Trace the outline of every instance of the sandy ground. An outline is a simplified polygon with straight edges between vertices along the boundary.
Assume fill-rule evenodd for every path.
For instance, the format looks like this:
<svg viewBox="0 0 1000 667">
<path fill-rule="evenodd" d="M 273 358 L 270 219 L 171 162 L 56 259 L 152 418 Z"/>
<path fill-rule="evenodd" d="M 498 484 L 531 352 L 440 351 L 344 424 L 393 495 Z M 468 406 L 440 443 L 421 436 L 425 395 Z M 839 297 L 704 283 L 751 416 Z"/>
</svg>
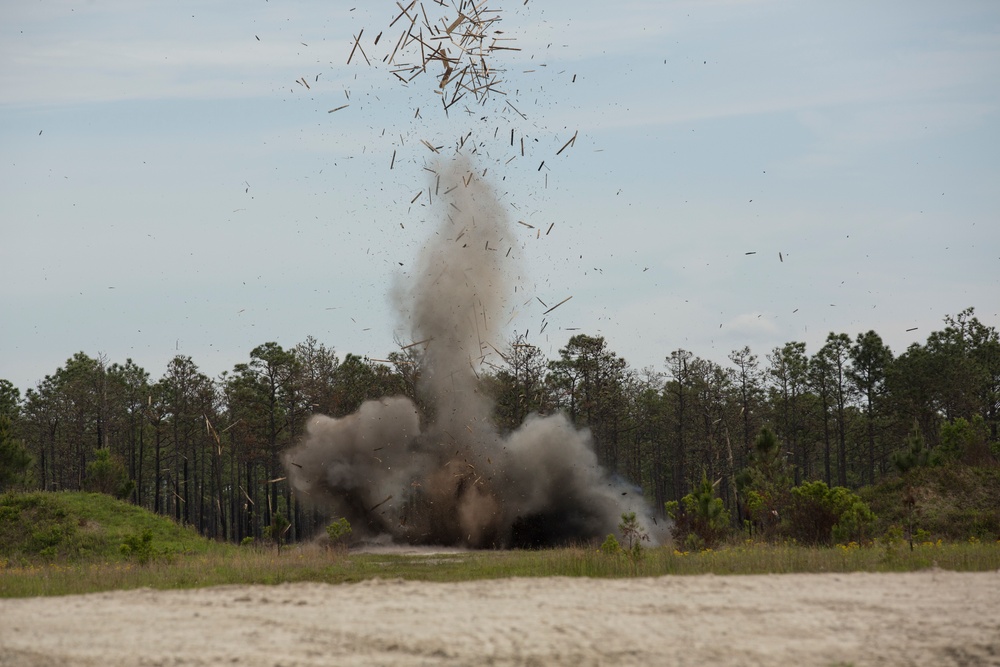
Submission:
<svg viewBox="0 0 1000 667">
<path fill-rule="evenodd" d="M 339 586 L 316 584 L 217 588 L 164 592 L 145 590 L 53 598 L 0 600 L 0 665 L 284 665 L 685 665 L 1000 665 L 1000 573 L 928 573 L 670 577 L 628 580 L 516 579 L 446 584 L 378 580 Z"/>
</svg>

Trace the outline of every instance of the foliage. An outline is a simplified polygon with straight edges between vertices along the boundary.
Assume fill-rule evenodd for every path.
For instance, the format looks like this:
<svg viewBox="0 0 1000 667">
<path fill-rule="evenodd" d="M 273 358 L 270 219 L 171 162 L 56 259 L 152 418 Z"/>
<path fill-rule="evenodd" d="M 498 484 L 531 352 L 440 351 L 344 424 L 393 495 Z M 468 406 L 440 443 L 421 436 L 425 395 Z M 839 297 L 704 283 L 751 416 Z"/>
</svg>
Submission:
<svg viewBox="0 0 1000 667">
<path fill-rule="evenodd" d="M 16 560 L 28 556 L 47 558 L 85 554 L 91 550 L 90 540 L 79 529 L 80 524 L 62 504 L 50 502 L 40 494 L 26 494 L 6 493 L 0 500 L 0 554 L 5 558 Z"/>
<path fill-rule="evenodd" d="M 940 450 L 942 458 L 961 461 L 969 465 L 986 465 L 994 463 L 988 442 L 988 431 L 981 415 L 975 415 L 971 421 L 961 417 L 942 423 L 940 431 Z"/>
<path fill-rule="evenodd" d="M 181 589 L 232 584 L 279 584 L 287 582 L 321 582 L 336 584 L 380 578 L 449 582 L 519 577 L 616 577 L 719 574 L 755 574 L 812 572 L 896 572 L 924 570 L 935 565 L 945 570 L 993 572 L 1000 568 L 1000 551 L 996 543 L 962 541 L 958 543 L 925 542 L 917 544 L 914 551 L 897 551 L 890 560 L 881 546 L 867 547 L 851 544 L 825 548 L 778 544 L 745 543 L 720 549 L 688 553 L 665 547 L 646 549 L 642 560 L 634 564 L 625 557 L 610 558 L 592 548 L 568 548 L 548 550 L 460 552 L 428 555 L 354 553 L 348 558 L 331 558 L 325 550 L 305 545 L 278 551 L 229 548 L 203 554 L 179 555 L 169 559 L 155 559 L 143 568 L 131 561 L 43 564 L 24 566 L 0 564 L 0 597 L 74 594 L 144 587 L 159 589 Z"/>
<path fill-rule="evenodd" d="M 548 388 L 546 384 L 547 361 L 540 347 L 530 344 L 522 333 L 509 344 L 504 357 L 506 364 L 486 379 L 486 389 L 495 402 L 494 418 L 500 432 L 510 432 L 521 426 L 528 414 L 535 413 L 543 414 L 550 410 Z"/>
<path fill-rule="evenodd" d="M 608 535 L 600 546 L 600 551 L 607 556 L 614 556 L 622 554 L 622 548 L 618 540 L 613 533 Z"/>
<path fill-rule="evenodd" d="M 862 476 L 870 482 L 874 481 L 877 469 L 877 458 L 881 437 L 880 427 L 885 411 L 885 390 L 887 373 L 893 359 L 892 352 L 875 331 L 869 331 L 864 334 L 859 334 L 849 350 L 851 366 L 846 373 L 856 394 L 862 398 L 865 418 L 865 454 L 861 468 Z"/>
<path fill-rule="evenodd" d="M 730 518 L 722 500 L 715 495 L 715 486 L 703 471 L 701 483 L 693 492 L 683 497 L 681 501 L 670 501 L 665 504 L 666 513 L 674 522 L 672 533 L 675 543 L 682 544 L 689 550 L 696 550 L 716 547 L 730 531 Z"/>
<path fill-rule="evenodd" d="M 773 538 L 777 531 L 781 516 L 788 501 L 789 490 L 792 485 L 792 476 L 778 440 L 772 431 L 766 427 L 761 429 L 755 441 L 749 464 L 737 477 L 737 484 L 743 496 L 745 514 L 751 529 L 765 539 Z"/>
<path fill-rule="evenodd" d="M 19 415 L 21 399 L 20 394 L 20 390 L 16 387 L 8 380 L 0 378 L 0 416 L 5 416 L 13 421 Z"/>
<path fill-rule="evenodd" d="M 626 512 L 621 514 L 621 520 L 618 525 L 618 530 L 622 537 L 621 553 L 625 555 L 634 570 L 645 555 L 644 542 L 648 542 L 650 538 L 643 526 L 639 523 L 635 512 Z"/>
<path fill-rule="evenodd" d="M 146 565 L 151 561 L 155 554 L 152 544 L 152 539 L 153 535 L 151 530 L 146 529 L 139 533 L 133 533 L 126 536 L 120 547 L 121 553 L 126 557 L 135 559 L 141 565 Z"/>
<path fill-rule="evenodd" d="M 809 393 L 809 363 L 804 342 L 790 342 L 781 347 L 776 347 L 768 357 L 769 365 L 768 373 L 771 379 L 771 405 L 774 412 L 773 424 L 779 439 L 787 443 L 792 452 L 792 462 L 796 481 L 805 476 L 811 476 L 815 463 L 813 455 L 814 445 L 809 436 L 809 417 L 816 398 Z M 745 448 L 750 449 L 750 439 L 747 435 Z"/>
<path fill-rule="evenodd" d="M 32 458 L 21 441 L 14 438 L 11 418 L 6 414 L 0 412 L 0 492 L 26 484 L 28 471 Z"/>
<path fill-rule="evenodd" d="M 930 483 L 924 468 L 940 456 L 950 470 L 936 479 L 989 478 L 1000 454 L 1000 340 L 995 327 L 980 322 L 971 308 L 945 318 L 943 326 L 895 357 L 875 332 L 830 332 L 821 348 L 807 354 L 805 342 L 790 342 L 771 351 L 764 369 L 748 346 L 733 350 L 721 365 L 683 349 L 672 350 L 659 368 L 633 369 L 601 337 L 574 333 L 553 361 L 523 333 L 477 369 L 482 394 L 496 399 L 495 422 L 503 433 L 517 428 L 527 413 L 565 411 L 576 426 L 590 430 L 598 460 L 608 471 L 640 487 L 658 509 L 698 492 L 701 470 L 715 483 L 714 493 L 738 525 L 749 526 L 754 538 L 779 539 L 794 485 L 815 479 L 850 489 L 893 482 L 896 469 L 910 469 L 899 491 L 878 502 L 879 528 L 894 523 L 940 535 L 986 536 L 997 532 L 996 500 L 972 486 L 963 499 Z M 316 412 L 342 418 L 368 399 L 396 393 L 412 398 L 425 419 L 433 408 L 420 399 L 423 360 L 419 345 L 385 354 L 385 362 L 349 354 L 342 357 L 311 337 L 290 349 L 269 341 L 252 349 L 245 361 L 213 380 L 189 356 L 175 356 L 158 379 L 129 360 L 119 363 L 78 352 L 24 393 L 0 378 L 0 415 L 10 420 L 0 441 L 0 489 L 95 490 L 130 498 L 135 504 L 193 527 L 203 535 L 236 543 L 272 532 L 277 513 L 289 522 L 280 532 L 283 542 L 297 542 L 323 528 L 320 517 L 299 506 L 282 467 L 280 453 L 296 442 Z M 123 476 L 135 487 L 130 495 L 117 483 Z"/>
<path fill-rule="evenodd" d="M 932 539 L 963 540 L 973 536 L 985 541 L 1000 537 L 1000 476 L 1000 467 L 972 467 L 953 461 L 934 467 L 915 467 L 904 475 L 885 479 L 877 485 L 860 489 L 858 493 L 869 505 L 878 517 L 875 532 L 884 532 L 892 525 L 909 525 L 909 511 L 913 512 L 915 530 L 925 531 Z M 908 495 L 914 499 L 911 511 L 905 500 Z"/>
<path fill-rule="evenodd" d="M 108 494 L 120 499 L 127 499 L 135 489 L 135 482 L 129 479 L 125 467 L 121 461 L 113 457 L 108 449 L 100 449 L 95 452 L 95 459 L 87 465 L 85 487 L 87 491 Z"/>
<path fill-rule="evenodd" d="M 822 481 L 804 483 L 791 489 L 791 498 L 782 527 L 782 532 L 789 537 L 807 545 L 830 545 L 836 542 L 863 542 L 869 534 L 876 518 L 868 506 L 858 495 L 843 487 L 829 487 Z"/>
<path fill-rule="evenodd" d="M 7 493 L 0 496 L 0 559 L 16 563 L 55 562 L 119 562 L 124 556 L 120 547 L 128 537 L 149 531 L 163 554 L 210 553 L 223 549 L 221 545 L 201 537 L 190 528 L 181 527 L 171 520 L 104 494 L 75 492 L 33 492 L 29 493 Z"/>
<path fill-rule="evenodd" d="M 621 521 L 617 525 L 626 549 L 631 550 L 645 541 L 649 541 L 649 537 L 645 530 L 638 521 L 637 517 L 635 512 L 626 512 L 621 515 Z"/>
<path fill-rule="evenodd" d="M 272 524 L 265 528 L 264 535 L 264 539 L 273 542 L 280 551 L 282 545 L 285 541 L 286 532 L 290 526 L 290 522 L 280 512 L 272 514 Z"/>
<path fill-rule="evenodd" d="M 601 463 L 610 468 L 615 468 L 622 420 L 627 411 L 625 389 L 626 362 L 609 349 L 604 338 L 579 334 L 572 337 L 564 348 L 559 350 L 560 358 L 549 363 L 549 384 L 555 405 L 564 410 L 574 424 L 588 427 L 593 435 L 595 450 Z"/>
<path fill-rule="evenodd" d="M 346 542 L 352 531 L 349 521 L 345 517 L 341 517 L 330 523 L 326 528 L 326 531 L 329 541 L 332 546 L 340 545 Z"/>
<path fill-rule="evenodd" d="M 907 439 L 907 448 L 893 454 L 892 461 L 895 468 L 904 474 L 914 468 L 939 465 L 943 460 L 939 449 L 929 449 L 918 425 L 915 423 Z"/>
</svg>

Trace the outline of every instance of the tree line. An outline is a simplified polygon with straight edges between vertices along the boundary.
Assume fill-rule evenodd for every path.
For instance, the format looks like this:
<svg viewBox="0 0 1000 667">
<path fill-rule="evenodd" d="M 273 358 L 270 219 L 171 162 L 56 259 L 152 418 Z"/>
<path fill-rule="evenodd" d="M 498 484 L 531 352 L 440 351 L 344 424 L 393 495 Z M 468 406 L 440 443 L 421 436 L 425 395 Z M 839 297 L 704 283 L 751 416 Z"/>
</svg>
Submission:
<svg viewBox="0 0 1000 667">
<path fill-rule="evenodd" d="M 516 429 L 530 413 L 564 412 L 576 425 L 590 429 L 597 458 L 607 469 L 638 486 L 657 510 L 700 491 L 708 479 L 734 524 L 747 518 L 739 488 L 750 471 L 765 471 L 759 441 L 763 430 L 775 437 L 766 451 L 796 486 L 812 481 L 851 489 L 874 484 L 894 470 L 894 459 L 908 452 L 935 452 L 976 466 L 996 461 L 1000 400 L 1000 339 L 996 329 L 979 321 L 971 308 L 944 319 L 944 326 L 896 357 L 875 330 L 854 335 L 830 332 L 821 348 L 809 354 L 804 343 L 792 341 L 759 356 L 746 347 L 731 352 L 724 366 L 681 348 L 668 353 L 661 368 L 634 369 L 599 336 L 574 335 L 552 360 L 523 338 L 515 338 L 479 378 L 484 391 L 494 398 L 496 427 L 504 432 Z M 313 509 L 300 506 L 285 478 L 279 454 L 297 441 L 310 414 L 341 417 L 356 411 L 365 400 L 404 394 L 426 411 L 418 391 L 422 360 L 417 346 L 391 353 L 384 362 L 348 354 L 341 360 L 332 349 L 311 337 L 288 350 L 271 341 L 251 350 L 248 361 L 210 379 L 189 356 L 175 356 L 158 380 L 128 359 L 122 364 L 80 352 L 25 392 L 0 379 L 0 489 L 103 490 L 194 527 L 206 536 L 238 542 L 268 535 L 278 526 L 288 541 L 309 537 L 323 520 Z"/>
</svg>

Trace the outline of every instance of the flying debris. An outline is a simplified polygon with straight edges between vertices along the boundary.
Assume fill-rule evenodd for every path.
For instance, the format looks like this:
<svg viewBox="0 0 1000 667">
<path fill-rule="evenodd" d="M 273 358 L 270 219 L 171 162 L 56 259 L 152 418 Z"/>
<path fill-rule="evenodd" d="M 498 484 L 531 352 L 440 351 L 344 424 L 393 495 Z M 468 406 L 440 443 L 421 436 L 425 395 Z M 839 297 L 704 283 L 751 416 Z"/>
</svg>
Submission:
<svg viewBox="0 0 1000 667">
<path fill-rule="evenodd" d="M 542 313 L 545 315 L 551 312 L 568 301 L 574 297 L 569 296 L 547 310 Z"/>
<path fill-rule="evenodd" d="M 573 135 L 559 150 L 556 154 L 557 156 L 561 154 L 567 147 L 574 145 L 577 137 L 578 131 L 573 133 Z"/>
<path fill-rule="evenodd" d="M 472 162 L 490 158 L 484 142 L 471 131 L 461 134 L 456 151 L 444 141 L 419 139 L 431 153 L 419 152 L 434 180 L 409 201 L 413 206 L 425 193 L 441 212 L 437 227 L 390 292 L 408 341 L 387 359 L 366 361 L 417 367 L 410 397 L 390 396 L 364 402 L 356 412 L 341 418 L 313 415 L 300 442 L 282 455 L 290 486 L 300 501 L 332 516 L 346 517 L 360 537 L 388 536 L 392 541 L 479 548 L 536 547 L 598 540 L 615 531 L 622 512 L 635 511 L 652 523 L 641 494 L 612 476 L 599 465 L 588 430 L 580 430 L 562 415 L 530 415 L 512 432 L 500 433 L 494 425 L 492 400 L 481 391 L 480 373 L 506 358 L 497 345 L 516 313 L 508 301 L 524 286 L 518 253 L 511 253 L 515 228 L 486 179 L 490 166 Z M 386 30 L 365 42 L 365 28 L 352 37 L 347 64 L 385 65 L 401 84 L 430 80 L 446 114 L 479 123 L 493 119 L 476 109 L 499 97 L 504 103 L 496 105 L 511 123 L 529 119 L 503 88 L 504 68 L 496 62 L 498 53 L 519 50 L 499 28 L 500 12 L 485 1 L 400 1 Z M 527 148 L 539 140 L 511 130 L 508 147 L 525 158 Z M 496 126 L 492 136 L 507 149 L 506 130 Z M 571 299 L 570 295 L 551 307 L 537 297 L 547 315 Z M 555 154 L 575 145 L 576 131 Z M 419 109 L 411 114 L 418 123 L 429 114 Z M 518 219 L 518 224 L 542 234 L 540 228 Z M 390 169 L 404 156 L 393 151 Z M 447 114 L 455 105 L 465 113 Z"/>
<path fill-rule="evenodd" d="M 331 515 L 346 517 L 359 537 L 387 536 L 397 542 L 489 548 L 538 547 L 601 539 L 615 529 L 622 513 L 633 510 L 649 518 L 641 494 L 611 477 L 598 463 L 588 430 L 578 430 L 564 415 L 530 416 L 510 434 L 500 434 L 492 422 L 493 402 L 479 390 L 478 366 L 503 357 L 492 341 L 502 333 L 494 321 L 510 313 L 518 259 L 486 250 L 489 240 L 512 237 L 514 228 L 487 182 L 477 178 L 448 195 L 462 212 L 442 216 L 438 229 L 422 247 L 411 276 L 391 292 L 402 322 L 410 323 L 413 342 L 400 346 L 401 352 L 416 348 L 421 370 L 416 388 L 417 403 L 399 395 L 364 402 L 357 412 L 339 419 L 316 414 L 309 420 L 303 441 L 283 454 L 286 472 L 297 499 Z M 438 170 L 445 184 L 462 180 L 472 166 L 460 158 Z M 453 242 L 455 229 L 464 230 L 467 248 Z M 547 312 L 570 300 L 566 297 Z"/>
<path fill-rule="evenodd" d="M 493 94 L 506 94 L 500 87 L 505 70 L 492 64 L 493 53 L 500 51 L 520 51 L 509 43 L 514 40 L 495 28 L 501 19 L 500 10 L 488 7 L 488 0 L 477 3 L 466 0 L 450 6 L 440 1 L 424 3 L 413 0 L 407 5 L 397 2 L 400 12 L 389 25 L 389 29 L 399 25 L 399 37 L 391 41 L 392 47 L 380 60 L 388 65 L 392 74 L 402 82 L 408 84 L 419 76 L 429 72 L 435 77 L 445 110 L 468 94 L 480 103 Z M 356 51 L 360 51 L 370 66 L 370 61 L 361 46 L 362 31 L 356 36 L 347 63 L 351 63 Z M 377 45 L 383 33 L 379 32 L 373 45 Z"/>
</svg>

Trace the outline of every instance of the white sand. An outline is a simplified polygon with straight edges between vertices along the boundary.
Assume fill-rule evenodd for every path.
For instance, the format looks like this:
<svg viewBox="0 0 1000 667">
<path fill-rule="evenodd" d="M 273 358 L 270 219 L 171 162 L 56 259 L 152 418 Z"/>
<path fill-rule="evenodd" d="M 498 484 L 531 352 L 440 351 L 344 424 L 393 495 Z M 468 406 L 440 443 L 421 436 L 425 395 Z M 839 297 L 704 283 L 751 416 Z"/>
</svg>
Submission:
<svg viewBox="0 0 1000 667">
<path fill-rule="evenodd" d="M 52 598 L 0 600 L 0 665 L 293 665 L 735 665 L 1000 665 L 1000 573 L 928 573 L 670 577 L 626 580 L 594 580 L 571 578 L 517 579 L 445 584 L 377 580 L 340 586 L 314 584 L 217 588 L 163 592 L 144 590 Z"/>
</svg>

